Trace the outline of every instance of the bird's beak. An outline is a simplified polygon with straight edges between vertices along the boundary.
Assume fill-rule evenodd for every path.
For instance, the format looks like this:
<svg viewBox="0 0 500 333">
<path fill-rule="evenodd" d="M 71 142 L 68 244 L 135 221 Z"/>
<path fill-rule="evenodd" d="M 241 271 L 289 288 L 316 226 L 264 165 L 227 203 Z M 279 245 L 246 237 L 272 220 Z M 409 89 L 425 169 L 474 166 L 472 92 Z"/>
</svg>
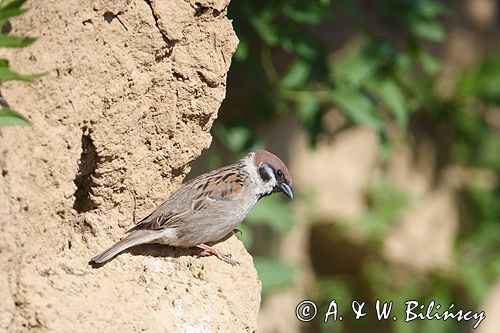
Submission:
<svg viewBox="0 0 500 333">
<path fill-rule="evenodd" d="M 281 192 L 285 194 L 285 195 L 291 199 L 293 199 L 293 192 L 291 186 L 283 182 L 282 184 L 281 182 L 278 186 Z"/>
</svg>

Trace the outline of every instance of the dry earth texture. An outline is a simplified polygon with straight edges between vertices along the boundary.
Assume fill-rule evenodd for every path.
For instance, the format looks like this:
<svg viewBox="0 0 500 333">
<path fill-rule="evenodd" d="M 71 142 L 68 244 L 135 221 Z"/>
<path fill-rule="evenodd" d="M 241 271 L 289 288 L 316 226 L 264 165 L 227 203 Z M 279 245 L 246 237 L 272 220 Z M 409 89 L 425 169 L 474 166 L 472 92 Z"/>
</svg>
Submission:
<svg viewBox="0 0 500 333">
<path fill-rule="evenodd" d="M 31 127 L 0 129 L 0 332 L 225 332 L 254 332 L 260 300 L 260 286 L 252 260 L 239 241 L 233 237 L 216 246 L 231 253 L 243 264 L 232 267 L 212 257 L 196 258 L 197 251 L 154 246 L 143 246 L 121 256 L 97 270 L 87 265 L 88 259 L 121 238 L 124 232 L 159 204 L 180 185 L 189 170 L 189 165 L 211 142 L 210 130 L 225 93 L 227 72 L 238 41 L 226 15 L 228 0 L 110 1 L 29 1 L 26 6 L 30 12 L 12 21 L 13 33 L 39 37 L 38 41 L 27 49 L 3 54 L 15 69 L 24 73 L 47 72 L 36 84 L 12 83 L 2 86 L 2 93 L 13 108 L 27 116 L 33 122 Z"/>
</svg>

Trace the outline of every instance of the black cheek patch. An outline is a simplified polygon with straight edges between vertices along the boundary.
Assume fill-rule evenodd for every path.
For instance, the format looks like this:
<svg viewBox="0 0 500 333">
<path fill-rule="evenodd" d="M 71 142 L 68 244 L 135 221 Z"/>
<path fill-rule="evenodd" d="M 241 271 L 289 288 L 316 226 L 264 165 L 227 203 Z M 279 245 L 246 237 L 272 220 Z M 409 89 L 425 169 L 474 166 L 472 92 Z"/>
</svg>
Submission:
<svg viewBox="0 0 500 333">
<path fill-rule="evenodd" d="M 268 182 L 270 180 L 270 176 L 268 172 L 265 169 L 265 167 L 260 167 L 258 171 L 259 171 L 259 174 L 261 178 L 264 182 Z"/>
</svg>

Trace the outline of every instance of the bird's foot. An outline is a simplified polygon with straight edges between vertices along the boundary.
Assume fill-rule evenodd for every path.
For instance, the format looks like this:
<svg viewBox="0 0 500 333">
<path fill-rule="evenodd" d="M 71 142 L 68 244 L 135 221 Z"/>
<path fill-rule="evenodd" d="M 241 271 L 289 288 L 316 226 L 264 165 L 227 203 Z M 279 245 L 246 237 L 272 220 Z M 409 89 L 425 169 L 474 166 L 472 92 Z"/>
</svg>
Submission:
<svg viewBox="0 0 500 333">
<path fill-rule="evenodd" d="M 239 265 L 239 262 L 231 258 L 231 254 L 223 253 L 216 249 L 212 247 L 205 244 L 200 244 L 196 246 L 204 250 L 200 254 L 200 256 L 205 256 L 214 255 L 219 259 L 222 261 L 232 265 L 232 266 Z"/>
</svg>

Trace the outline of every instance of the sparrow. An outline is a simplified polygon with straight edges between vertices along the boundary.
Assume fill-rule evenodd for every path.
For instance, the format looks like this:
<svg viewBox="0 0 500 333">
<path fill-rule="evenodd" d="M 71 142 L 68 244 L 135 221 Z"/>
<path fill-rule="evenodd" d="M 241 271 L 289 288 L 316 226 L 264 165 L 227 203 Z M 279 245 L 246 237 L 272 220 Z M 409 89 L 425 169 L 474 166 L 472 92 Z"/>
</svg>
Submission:
<svg viewBox="0 0 500 333">
<path fill-rule="evenodd" d="M 90 260 L 90 264 L 103 264 L 128 248 L 147 243 L 155 243 L 178 247 L 197 247 L 203 250 L 200 255 L 214 255 L 221 260 L 232 265 L 239 264 L 236 260 L 232 259 L 230 254 L 223 253 L 209 245 L 218 241 L 229 235 L 241 223 L 252 208 L 259 200 L 276 192 L 281 192 L 293 200 L 292 181 L 291 176 L 287 167 L 276 155 L 264 150 L 259 150 L 250 153 L 240 160 L 232 164 L 198 176 L 175 191 L 156 209 L 128 231 L 128 235 L 111 247 Z"/>
</svg>

